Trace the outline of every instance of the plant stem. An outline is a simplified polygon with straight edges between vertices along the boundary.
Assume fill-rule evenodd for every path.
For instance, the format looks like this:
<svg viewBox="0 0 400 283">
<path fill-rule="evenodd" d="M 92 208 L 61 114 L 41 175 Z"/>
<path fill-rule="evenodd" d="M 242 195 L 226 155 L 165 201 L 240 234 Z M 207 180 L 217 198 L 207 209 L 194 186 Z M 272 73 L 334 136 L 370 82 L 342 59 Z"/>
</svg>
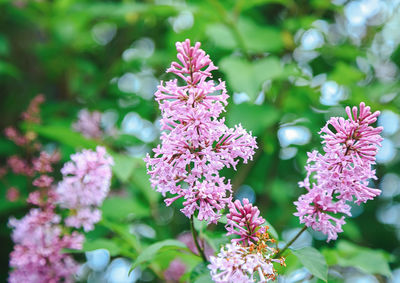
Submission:
<svg viewBox="0 0 400 283">
<path fill-rule="evenodd" d="M 246 43 L 239 30 L 235 21 L 232 17 L 232 16 L 228 14 L 223 5 L 217 0 L 210 0 L 208 1 L 212 4 L 219 14 L 221 19 L 220 20 L 229 28 L 230 28 L 233 35 L 239 47 L 242 51 L 245 57 L 250 61 L 251 57 L 247 48 Z M 236 12 L 237 13 L 241 12 L 239 8 Z M 236 14 L 235 17 L 236 18 L 240 15 Z"/>
<path fill-rule="evenodd" d="M 284 251 L 290 247 L 299 237 L 307 228 L 307 226 L 305 226 L 284 246 L 284 248 L 279 251 L 274 257 L 275 258 L 277 258 L 282 255 Z"/>
<path fill-rule="evenodd" d="M 190 219 L 190 223 L 192 235 L 193 239 L 199 253 L 199 254 L 202 258 L 204 262 L 207 262 L 207 260 L 203 250 L 200 246 L 197 237 L 196 232 L 194 227 L 193 214 Z"/>
</svg>

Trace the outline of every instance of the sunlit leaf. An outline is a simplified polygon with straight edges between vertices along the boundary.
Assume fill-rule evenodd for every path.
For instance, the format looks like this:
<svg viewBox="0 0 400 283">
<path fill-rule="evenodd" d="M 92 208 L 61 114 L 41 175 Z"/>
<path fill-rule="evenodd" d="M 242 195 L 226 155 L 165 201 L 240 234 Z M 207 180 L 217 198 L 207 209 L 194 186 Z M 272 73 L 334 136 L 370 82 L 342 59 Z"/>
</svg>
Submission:
<svg viewBox="0 0 400 283">
<path fill-rule="evenodd" d="M 314 248 L 310 247 L 306 247 L 298 250 L 291 250 L 291 251 L 300 261 L 307 269 L 310 273 L 326 282 L 327 280 L 328 270 L 328 266 L 324 257 L 319 251 Z"/>
<path fill-rule="evenodd" d="M 188 249 L 185 244 L 177 240 L 168 239 L 170 240 L 166 240 L 159 242 L 155 243 L 149 246 L 141 252 L 135 261 L 132 265 L 131 270 L 135 268 L 139 265 L 144 263 L 149 262 L 160 252 L 164 252 L 170 250 L 188 250 Z"/>
</svg>

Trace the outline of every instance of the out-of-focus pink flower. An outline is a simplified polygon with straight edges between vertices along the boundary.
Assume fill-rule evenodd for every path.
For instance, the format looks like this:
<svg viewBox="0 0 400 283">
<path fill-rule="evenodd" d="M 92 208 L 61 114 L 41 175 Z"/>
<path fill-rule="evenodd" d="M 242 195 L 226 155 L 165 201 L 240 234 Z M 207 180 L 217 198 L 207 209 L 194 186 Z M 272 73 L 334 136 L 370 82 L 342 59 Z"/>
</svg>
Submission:
<svg viewBox="0 0 400 283">
<path fill-rule="evenodd" d="M 219 176 L 219 171 L 225 167 L 235 167 L 241 158 L 245 163 L 251 159 L 257 146 L 254 138 L 239 125 L 234 128 L 228 128 L 224 123 L 224 119 L 218 116 L 224 111 L 227 104 L 227 95 L 224 82 L 215 83 L 210 72 L 217 69 L 210 59 L 200 47 L 200 42 L 191 47 L 190 40 L 176 43 L 179 63 L 174 61 L 167 71 L 175 74 L 185 81 L 183 85 L 179 85 L 177 79 L 160 84 L 155 95 L 162 113 L 161 126 L 164 131 L 161 136 L 161 144 L 153 150 L 155 154 L 152 158 L 148 155 L 145 159 L 151 180 L 152 186 L 165 196 L 170 193 L 172 197 L 166 199 L 167 206 L 182 196 L 185 200 L 181 211 L 189 218 L 198 211 L 197 218 L 214 224 L 220 216 L 220 211 L 230 202 L 231 184 Z"/>
<path fill-rule="evenodd" d="M 86 232 L 94 229 L 94 224 L 100 221 L 101 219 L 101 212 L 99 209 L 91 207 L 83 207 L 76 210 L 72 210 L 73 213 L 66 218 L 65 221 L 66 226 L 77 228 L 81 228 L 82 227 Z"/>
<path fill-rule="evenodd" d="M 11 187 L 7 189 L 6 196 L 7 200 L 11 201 L 12 202 L 13 202 L 19 199 L 20 195 L 20 194 L 19 190 L 15 187 Z"/>
<path fill-rule="evenodd" d="M 250 245 L 255 243 L 259 240 L 256 233 L 262 233 L 262 234 L 266 232 L 265 228 L 261 225 L 265 223 L 265 219 L 260 216 L 260 212 L 258 208 L 254 206 L 249 202 L 247 198 L 242 199 L 243 206 L 239 199 L 229 204 L 229 212 L 227 215 L 227 225 L 225 226 L 228 232 L 227 235 L 237 235 L 241 238 L 231 240 L 240 243 L 243 245 Z"/>
<path fill-rule="evenodd" d="M 37 187 L 41 188 L 45 188 L 50 187 L 54 179 L 54 178 L 51 177 L 47 175 L 41 175 L 41 176 L 34 180 L 32 184 Z"/>
<path fill-rule="evenodd" d="M 185 272 L 186 270 L 186 265 L 179 259 L 174 259 L 170 264 L 168 268 L 164 271 L 164 277 L 167 282 L 179 282 L 180 279 Z"/>
<path fill-rule="evenodd" d="M 0 179 L 4 177 L 7 173 L 7 169 L 4 167 L 0 167 Z"/>
<path fill-rule="evenodd" d="M 32 167 L 29 165 L 27 161 L 17 156 L 14 155 L 7 159 L 7 165 L 10 167 L 14 174 L 19 174 L 28 176 L 32 176 L 34 175 L 34 171 Z"/>
<path fill-rule="evenodd" d="M 51 210 L 32 209 L 22 220 L 10 219 L 9 224 L 13 229 L 12 238 L 15 244 L 13 252 L 10 255 L 10 265 L 13 269 L 10 273 L 8 282 L 12 283 L 29 282 L 39 283 L 50 282 L 74 282 L 72 277 L 78 267 L 72 257 L 62 252 L 64 248 L 78 249 L 82 249 L 83 236 L 75 232 L 70 235 L 63 234 L 60 224 L 60 217 Z"/>
<path fill-rule="evenodd" d="M 16 145 L 21 146 L 26 146 L 29 142 L 29 140 L 24 136 L 17 131 L 16 128 L 12 127 L 7 127 L 4 131 L 5 135 L 9 140 L 13 141 Z"/>
<path fill-rule="evenodd" d="M 101 113 L 97 111 L 90 112 L 86 109 L 83 109 L 79 111 L 78 115 L 78 119 L 73 125 L 73 129 L 78 132 L 79 132 L 88 138 L 100 139 L 103 135 L 103 131 L 101 129 Z"/>
<path fill-rule="evenodd" d="M 71 161 L 66 163 L 62 169 L 63 179 L 58 185 L 56 191 L 58 196 L 57 201 L 62 208 L 66 208 L 75 211 L 76 215 L 72 215 L 66 220 L 66 224 L 75 228 L 82 227 L 87 231 L 93 229 L 93 224 L 98 222 L 101 218 L 100 213 L 96 208 L 100 206 L 107 195 L 109 191 L 111 178 L 112 174 L 111 169 L 113 162 L 112 158 L 107 154 L 105 148 L 98 146 L 95 151 L 89 150 L 84 150 L 71 156 Z"/>
<path fill-rule="evenodd" d="M 50 154 L 44 151 L 41 151 L 39 157 L 35 158 L 32 162 L 34 170 L 42 174 L 44 173 L 48 173 L 53 171 L 52 166 L 52 164 L 58 162 L 60 159 L 60 155 L 57 151 L 52 154 Z"/>
<path fill-rule="evenodd" d="M 39 94 L 32 99 L 26 111 L 22 113 L 22 118 L 23 120 L 31 123 L 35 123 L 37 124 L 41 122 L 40 115 L 40 106 L 45 100 L 45 98 L 43 94 Z"/>
<path fill-rule="evenodd" d="M 184 243 L 193 253 L 198 254 L 198 250 L 195 244 L 192 234 L 189 232 L 184 232 L 178 236 L 178 240 Z M 198 238 L 200 247 L 202 248 L 207 259 L 208 258 L 215 253 L 213 249 L 204 239 L 200 238 Z"/>
<path fill-rule="evenodd" d="M 368 187 L 369 179 L 376 179 L 375 170 L 371 168 L 375 163 L 377 148 L 382 140 L 381 133 L 382 127 L 375 128 L 371 126 L 377 119 L 379 111 L 371 113 L 370 107 L 366 107 L 364 103 L 360 103 L 360 107 L 346 108 L 348 119 L 332 117 L 321 130 L 324 145 L 323 149 L 325 153 L 321 155 L 317 150 L 309 153 L 306 167 L 307 177 L 298 185 L 307 189 L 308 193 L 301 196 L 295 204 L 297 208 L 295 215 L 299 217 L 301 222 L 314 229 L 328 235 L 328 241 L 337 239 L 337 233 L 342 232 L 341 226 L 345 223 L 343 214 L 350 215 L 350 208 L 345 201 L 353 201 L 357 204 L 370 200 L 380 194 L 379 190 Z"/>
</svg>

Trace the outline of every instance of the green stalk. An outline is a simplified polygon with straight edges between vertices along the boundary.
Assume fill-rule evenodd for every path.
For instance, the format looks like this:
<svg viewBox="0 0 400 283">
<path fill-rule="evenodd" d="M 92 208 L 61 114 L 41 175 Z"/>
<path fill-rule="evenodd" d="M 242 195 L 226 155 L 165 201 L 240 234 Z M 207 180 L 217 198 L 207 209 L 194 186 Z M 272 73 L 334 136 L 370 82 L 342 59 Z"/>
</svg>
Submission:
<svg viewBox="0 0 400 283">
<path fill-rule="evenodd" d="M 194 227 L 193 214 L 190 219 L 190 223 L 192 235 L 194 242 L 199 253 L 199 254 L 205 263 L 208 262 L 205 255 L 203 250 L 200 246 L 197 237 L 196 232 Z"/>
<path fill-rule="evenodd" d="M 279 251 L 274 257 L 275 258 L 277 258 L 282 255 L 285 251 L 286 250 L 296 241 L 299 237 L 307 228 L 307 226 L 305 226 L 288 242 L 284 247 L 284 248 Z"/>
</svg>

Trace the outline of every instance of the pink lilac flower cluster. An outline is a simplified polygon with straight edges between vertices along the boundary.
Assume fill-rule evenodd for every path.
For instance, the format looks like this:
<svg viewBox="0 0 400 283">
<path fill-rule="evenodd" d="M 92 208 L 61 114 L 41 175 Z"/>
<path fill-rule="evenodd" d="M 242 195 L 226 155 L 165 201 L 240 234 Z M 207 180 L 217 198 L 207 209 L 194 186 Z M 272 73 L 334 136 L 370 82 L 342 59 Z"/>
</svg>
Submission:
<svg viewBox="0 0 400 283">
<path fill-rule="evenodd" d="M 63 208 L 69 209 L 73 213 L 65 219 L 66 226 L 77 228 L 83 227 L 85 231 L 93 230 L 94 224 L 101 220 L 101 212 L 98 207 L 101 206 L 109 191 L 112 173 L 111 168 L 113 164 L 113 160 L 106 152 L 105 148 L 98 146 L 95 151 L 89 150 L 84 150 L 71 156 L 71 161 L 66 163 L 61 170 L 64 179 L 59 183 L 56 190 L 58 197 L 58 204 Z"/>
<path fill-rule="evenodd" d="M 15 244 L 13 252 L 10 255 L 10 265 L 13 269 L 10 273 L 8 283 L 19 283 L 23 282 L 40 283 L 74 282 L 72 276 L 76 271 L 78 266 L 72 257 L 61 250 L 66 249 L 82 249 L 83 235 L 75 232 L 68 235 L 62 232 L 61 218 L 55 213 L 53 208 L 49 207 L 45 209 L 34 208 L 28 214 L 20 220 L 10 219 L 9 224 L 13 229 L 12 238 Z"/>
<path fill-rule="evenodd" d="M 284 258 L 276 259 L 278 251 L 267 244 L 276 242 L 267 234 L 268 226 L 263 226 L 265 219 L 260 216 L 259 209 L 252 205 L 246 198 L 242 200 L 243 204 L 238 200 L 229 204 L 229 212 L 227 216 L 227 225 L 225 226 L 228 232 L 227 235 L 237 235 L 241 238 L 233 238 L 230 243 L 221 248 L 220 253 L 216 256 L 211 256 L 209 268 L 213 280 L 218 283 L 241 282 L 267 282 L 276 278 L 276 272 L 273 266 L 273 262 L 277 262 L 284 266 Z"/>
<path fill-rule="evenodd" d="M 45 100 L 45 98 L 43 94 L 39 94 L 32 99 L 26 111 L 22 113 L 22 119 L 27 122 L 32 123 L 38 124 L 41 122 L 40 113 L 40 106 Z"/>
<path fill-rule="evenodd" d="M 7 138 L 12 141 L 18 146 L 24 146 L 28 145 L 30 141 L 29 141 L 27 137 L 18 132 L 16 128 L 12 127 L 7 127 L 6 129 L 5 127 L 4 133 Z"/>
<path fill-rule="evenodd" d="M 180 278 L 183 276 L 187 269 L 186 265 L 179 259 L 177 258 L 170 262 L 169 266 L 168 267 L 164 272 L 164 278 L 166 281 L 167 282 L 180 282 Z"/>
<path fill-rule="evenodd" d="M 10 266 L 14 269 L 10 272 L 9 283 L 20 282 L 45 283 L 52 282 L 74 282 L 73 277 L 77 270 L 78 266 L 71 256 L 65 253 L 62 249 L 81 249 L 84 238 L 83 234 L 76 231 L 68 232 L 65 226 L 78 228 L 82 227 L 87 231 L 93 229 L 94 223 L 100 221 L 101 215 L 97 208 L 103 201 L 109 190 L 111 175 L 110 167 L 113 162 L 102 147 L 98 147 L 96 151 L 86 150 L 71 156 L 72 162 L 66 163 L 62 170 L 63 179 L 55 189 L 52 178 L 44 174 L 32 182 L 40 189 L 30 193 L 27 201 L 31 204 L 39 206 L 30 210 L 28 214 L 20 220 L 11 219 L 9 223 L 13 230 L 12 238 L 15 244 L 14 249 L 10 256 Z M 41 173 L 48 173 L 53 171 L 51 164 L 51 155 L 43 153 L 34 160 L 34 168 Z M 65 219 L 55 212 L 57 205 L 68 210 L 69 216 Z"/>
<path fill-rule="evenodd" d="M 224 81 L 215 82 L 212 78 L 211 71 L 218 69 L 200 47 L 200 42 L 191 47 L 190 40 L 176 43 L 179 62 L 173 62 L 167 72 L 174 73 L 184 82 L 181 86 L 176 78 L 160 85 L 155 95 L 162 114 L 161 125 L 163 132 L 161 138 L 161 144 L 154 149 L 154 158 L 148 155 L 145 159 L 151 180 L 152 186 L 164 196 L 168 194 L 173 196 L 165 200 L 167 206 L 179 198 L 184 198 L 182 212 L 188 217 L 193 216 L 197 210 L 197 218 L 215 224 L 220 217 L 220 212 L 231 200 L 231 184 L 218 174 L 223 167 L 231 167 L 235 169 L 240 157 L 245 163 L 251 159 L 257 146 L 254 137 L 239 125 L 233 128 L 228 128 L 219 116 L 225 109 L 228 97 Z"/>
<path fill-rule="evenodd" d="M 103 132 L 101 128 L 101 113 L 98 111 L 89 112 L 87 109 L 83 109 L 79 111 L 78 115 L 78 119 L 72 126 L 75 131 L 79 132 L 88 138 L 99 139 L 103 136 Z"/>
<path fill-rule="evenodd" d="M 229 204 L 229 212 L 227 215 L 227 223 L 225 227 L 228 232 L 227 235 L 237 235 L 241 238 L 236 238 L 231 241 L 238 242 L 244 246 L 248 246 L 255 243 L 259 240 L 256 234 L 264 234 L 266 231 L 266 227 L 262 226 L 265 222 L 264 218 L 260 216 L 260 212 L 258 208 L 252 205 L 247 198 L 242 199 L 243 206 L 239 199 Z"/>
<path fill-rule="evenodd" d="M 304 181 L 299 183 L 300 187 L 306 188 L 308 192 L 300 197 L 295 203 L 298 211 L 294 214 L 300 218 L 300 222 L 313 229 L 327 235 L 328 241 L 337 239 L 337 233 L 343 232 L 342 227 L 345 222 L 345 215 L 351 216 L 349 202 L 354 202 L 358 205 L 372 199 L 380 194 L 379 190 L 368 187 L 369 179 L 376 179 L 375 171 L 372 167 L 375 163 L 375 156 L 382 140 L 381 133 L 382 127 L 375 128 L 371 125 L 378 119 L 379 111 L 371 113 L 370 108 L 361 103 L 359 107 L 346 108 L 348 119 L 333 116 L 321 130 L 324 154 L 314 151 L 309 153 L 306 167 L 307 175 Z"/>
<path fill-rule="evenodd" d="M 35 283 L 54 282 L 73 282 L 71 275 L 75 273 L 77 266 L 72 257 L 62 252 L 64 248 L 80 249 L 83 241 L 83 236 L 76 232 L 69 234 L 63 233 L 63 227 L 61 223 L 61 217 L 55 213 L 55 205 L 56 195 L 52 188 L 53 182 L 53 178 L 47 174 L 53 171 L 52 165 L 59 160 L 59 153 L 49 154 L 45 152 L 41 152 L 39 156 L 32 159 L 31 171 L 35 174 L 39 174 L 37 178 L 33 180 L 33 185 L 39 189 L 30 193 L 27 202 L 34 205 L 38 206 L 38 208 L 32 208 L 26 216 L 19 220 L 11 218 L 9 222 L 10 227 L 13 228 L 12 238 L 15 244 L 13 252 L 10 255 L 10 265 L 13 269 L 10 273 L 8 281 L 11 283 L 18 282 L 31 282 Z M 19 191 L 13 187 L 7 193 L 9 200 L 15 200 L 19 195 Z"/>
<path fill-rule="evenodd" d="M 212 256 L 210 259 L 210 264 L 208 267 L 213 281 L 217 283 L 232 283 L 241 282 L 245 283 L 260 282 L 267 282 L 276 279 L 276 271 L 273 265 L 272 261 L 279 261 L 272 258 L 273 252 L 269 252 L 267 248 L 257 250 L 252 247 L 254 246 L 243 246 L 237 243 L 229 243 L 221 248 L 220 252 L 216 257 Z"/>
<path fill-rule="evenodd" d="M 11 155 L 7 160 L 7 167 L 1 167 L 0 172 L 1 177 L 5 176 L 10 170 L 13 174 L 36 178 L 33 183 L 34 186 L 39 187 L 45 187 L 49 186 L 53 179 L 45 174 L 52 171 L 51 164 L 58 162 L 60 157 L 58 153 L 49 154 L 42 150 L 42 145 L 37 140 L 37 133 L 28 130 L 25 134 L 21 133 L 14 127 L 7 127 L 4 132 L 6 137 L 24 150 L 22 155 Z M 44 102 L 44 95 L 38 95 L 31 101 L 27 110 L 22 115 L 23 120 L 30 123 L 40 123 L 40 110 L 39 106 Z M 21 196 L 17 187 L 10 187 L 6 194 L 7 199 L 11 201 L 15 201 Z"/>
<path fill-rule="evenodd" d="M 50 187 L 54 179 L 47 174 L 52 172 L 52 165 L 60 160 L 60 156 L 57 151 L 50 154 L 42 150 L 37 157 L 26 159 L 20 157 L 15 155 L 11 156 L 7 161 L 8 166 L 14 174 L 26 176 L 35 178 L 32 183 L 34 187 L 45 188 Z M 18 189 L 16 187 L 12 187 L 7 193 L 7 197 L 10 201 L 14 201 L 18 199 L 19 193 Z"/>
</svg>

